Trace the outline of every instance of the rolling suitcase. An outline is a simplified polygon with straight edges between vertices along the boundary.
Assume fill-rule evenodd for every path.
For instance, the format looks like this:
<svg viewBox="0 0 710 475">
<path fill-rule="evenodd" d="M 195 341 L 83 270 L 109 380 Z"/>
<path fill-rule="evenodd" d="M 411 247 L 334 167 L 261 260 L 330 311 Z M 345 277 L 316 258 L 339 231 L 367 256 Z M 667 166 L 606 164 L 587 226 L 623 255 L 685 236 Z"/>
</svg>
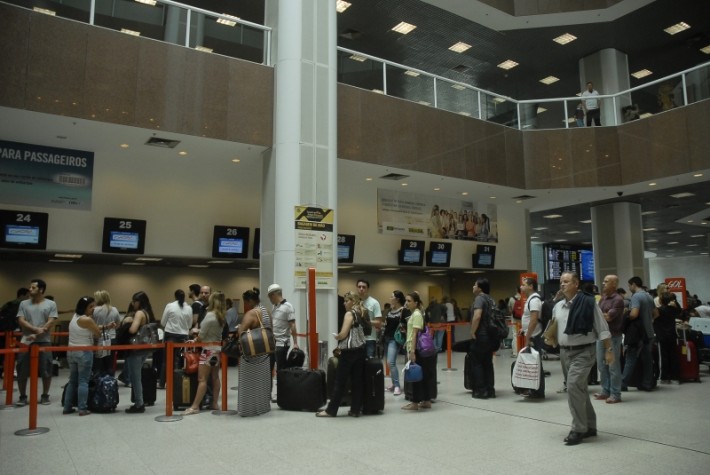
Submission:
<svg viewBox="0 0 710 475">
<path fill-rule="evenodd" d="M 299 411 L 316 412 L 326 404 L 326 375 L 324 371 L 320 370 L 313 370 L 301 368 L 288 368 L 278 371 L 277 400 L 277 404 L 281 409 Z"/>
<path fill-rule="evenodd" d="M 186 375 L 182 369 L 175 369 L 173 379 L 173 409 L 186 408 L 192 405 L 196 395 L 198 383 L 197 374 Z"/>
<path fill-rule="evenodd" d="M 328 359 L 327 374 L 327 399 L 330 400 L 331 399 L 335 384 L 335 380 L 337 369 L 338 361 L 338 357 L 332 357 Z M 340 405 L 341 407 L 346 406 L 350 406 L 352 400 L 351 389 L 351 385 L 349 379 L 345 391 L 341 400 Z"/>
<path fill-rule="evenodd" d="M 679 363 L 679 382 L 688 382 L 692 381 L 696 382 L 700 382 L 700 374 L 698 354 L 694 342 L 684 338 L 684 340 L 678 342 L 677 348 Z"/>
<path fill-rule="evenodd" d="M 372 358 L 365 361 L 363 375 L 364 379 L 363 384 L 363 399 L 362 410 L 363 414 L 377 414 L 384 410 L 385 400 L 384 394 L 385 390 L 384 386 L 385 382 L 384 370 L 382 361 L 378 359 Z"/>
<path fill-rule="evenodd" d="M 148 364 L 144 364 L 141 370 L 141 377 L 144 405 L 147 406 L 153 406 L 157 398 L 157 384 L 158 376 L 157 371 Z M 133 388 L 131 390 L 131 402 L 135 402 L 135 398 Z"/>
<path fill-rule="evenodd" d="M 465 356 L 464 363 L 464 388 L 467 390 L 472 390 L 471 377 L 470 373 L 471 371 L 470 358 L 468 354 L 468 352 Z"/>
</svg>

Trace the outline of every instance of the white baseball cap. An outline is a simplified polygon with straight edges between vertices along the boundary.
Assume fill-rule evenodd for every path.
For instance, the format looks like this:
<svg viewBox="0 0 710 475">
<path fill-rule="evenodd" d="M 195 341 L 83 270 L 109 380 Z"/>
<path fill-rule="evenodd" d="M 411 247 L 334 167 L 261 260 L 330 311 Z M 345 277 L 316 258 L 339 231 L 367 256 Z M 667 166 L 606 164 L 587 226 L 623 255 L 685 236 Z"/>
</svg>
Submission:
<svg viewBox="0 0 710 475">
<path fill-rule="evenodd" d="M 282 291 L 282 289 L 280 285 L 278 284 L 272 284 L 268 287 L 267 294 L 270 295 L 275 292 L 280 291 Z"/>
</svg>

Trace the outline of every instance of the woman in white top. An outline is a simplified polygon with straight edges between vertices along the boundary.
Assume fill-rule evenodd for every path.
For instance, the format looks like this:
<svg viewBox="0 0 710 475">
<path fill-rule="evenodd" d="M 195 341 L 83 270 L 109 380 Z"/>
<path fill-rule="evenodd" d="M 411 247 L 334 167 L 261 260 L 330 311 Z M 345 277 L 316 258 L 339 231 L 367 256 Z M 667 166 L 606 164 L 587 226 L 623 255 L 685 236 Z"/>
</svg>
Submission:
<svg viewBox="0 0 710 475">
<path fill-rule="evenodd" d="M 191 306 L 185 303 L 185 292 L 179 289 L 174 292 L 176 300 L 166 305 L 161 320 L 161 326 L 164 330 L 164 334 L 163 341 L 167 344 L 169 341 L 181 343 L 187 341 L 192 322 L 193 315 Z M 165 373 L 166 369 L 165 364 L 165 358 L 163 358 L 160 375 L 159 388 L 164 388 L 166 379 Z M 174 367 L 178 369 L 180 348 L 175 348 L 173 357 Z"/>
<path fill-rule="evenodd" d="M 97 290 L 94 294 L 96 308 L 94 309 L 93 318 L 96 324 L 105 326 L 107 335 L 111 340 L 111 345 L 116 344 L 116 334 L 115 327 L 119 324 L 121 319 L 120 314 L 117 308 L 111 305 L 111 301 L 109 293 L 105 290 Z M 96 356 L 94 363 L 94 367 L 96 371 L 102 371 L 107 373 L 113 375 L 115 371 L 114 361 L 114 355 L 117 351 L 113 351 L 107 356 L 102 357 Z"/>
<path fill-rule="evenodd" d="M 92 369 L 93 361 L 93 351 L 68 351 L 67 355 L 70 371 L 70 378 L 65 393 L 63 414 L 70 414 L 76 412 L 73 406 L 74 394 L 77 393 L 77 403 L 80 417 L 90 414 L 87 406 L 88 394 L 88 384 Z M 96 325 L 92 317 L 96 304 L 92 297 L 85 296 L 78 301 L 71 321 L 69 325 L 69 341 L 68 346 L 94 346 L 94 338 L 99 336 L 103 328 Z M 116 325 L 111 323 L 108 328 Z"/>
</svg>

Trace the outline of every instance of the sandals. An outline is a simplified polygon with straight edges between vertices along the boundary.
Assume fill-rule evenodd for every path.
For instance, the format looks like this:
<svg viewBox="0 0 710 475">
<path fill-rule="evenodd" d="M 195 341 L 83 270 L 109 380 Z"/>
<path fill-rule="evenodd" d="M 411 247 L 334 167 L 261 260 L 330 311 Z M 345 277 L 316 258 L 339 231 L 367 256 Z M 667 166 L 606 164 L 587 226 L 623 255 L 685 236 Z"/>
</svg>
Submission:
<svg viewBox="0 0 710 475">
<path fill-rule="evenodd" d="M 192 415 L 199 414 L 199 409 L 194 409 L 190 407 L 182 413 L 183 416 L 187 416 Z"/>
<path fill-rule="evenodd" d="M 323 411 L 318 412 L 314 415 L 317 417 L 336 417 L 328 413 L 325 410 Z"/>
</svg>

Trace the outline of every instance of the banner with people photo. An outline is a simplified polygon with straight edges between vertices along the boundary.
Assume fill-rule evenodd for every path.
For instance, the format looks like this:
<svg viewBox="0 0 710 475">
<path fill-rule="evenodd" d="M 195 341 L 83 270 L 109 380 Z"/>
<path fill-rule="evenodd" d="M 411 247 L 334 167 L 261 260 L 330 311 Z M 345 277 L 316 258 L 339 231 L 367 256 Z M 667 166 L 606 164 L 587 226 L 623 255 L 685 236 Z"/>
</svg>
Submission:
<svg viewBox="0 0 710 475">
<path fill-rule="evenodd" d="M 495 205 L 484 203 L 478 203 L 415 193 L 378 189 L 378 229 L 380 233 L 422 238 L 462 240 L 470 240 L 482 242 L 498 242 L 497 223 L 497 210 Z"/>
</svg>

